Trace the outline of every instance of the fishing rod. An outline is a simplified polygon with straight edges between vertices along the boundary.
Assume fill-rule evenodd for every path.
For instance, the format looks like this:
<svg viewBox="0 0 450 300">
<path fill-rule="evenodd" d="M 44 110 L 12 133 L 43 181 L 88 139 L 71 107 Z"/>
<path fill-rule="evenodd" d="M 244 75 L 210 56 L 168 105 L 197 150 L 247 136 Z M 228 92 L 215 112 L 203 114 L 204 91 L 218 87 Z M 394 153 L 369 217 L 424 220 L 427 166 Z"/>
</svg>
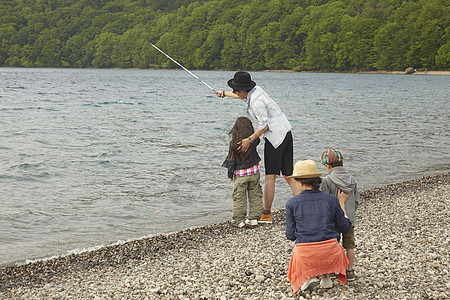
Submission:
<svg viewBox="0 0 450 300">
<path fill-rule="evenodd" d="M 187 72 L 198 80 L 203 84 L 213 91 L 215 94 L 216 92 L 213 88 L 198 77 L 183 66 L 172 58 L 157 47 L 154 44 L 150 43 L 150 45 L 151 45 L 160 52 L 171 60 Z"/>
</svg>

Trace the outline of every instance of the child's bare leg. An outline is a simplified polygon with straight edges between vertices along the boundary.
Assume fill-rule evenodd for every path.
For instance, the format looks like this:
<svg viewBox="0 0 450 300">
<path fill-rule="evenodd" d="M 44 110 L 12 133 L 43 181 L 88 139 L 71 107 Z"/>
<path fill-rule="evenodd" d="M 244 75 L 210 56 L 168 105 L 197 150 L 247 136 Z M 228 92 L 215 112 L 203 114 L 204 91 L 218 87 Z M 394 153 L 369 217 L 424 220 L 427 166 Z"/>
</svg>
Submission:
<svg viewBox="0 0 450 300">
<path fill-rule="evenodd" d="M 347 270 L 352 270 L 353 268 L 353 266 L 355 258 L 355 249 L 346 249 L 347 255 L 347 257 L 349 261 L 349 263 L 347 267 Z"/>
</svg>

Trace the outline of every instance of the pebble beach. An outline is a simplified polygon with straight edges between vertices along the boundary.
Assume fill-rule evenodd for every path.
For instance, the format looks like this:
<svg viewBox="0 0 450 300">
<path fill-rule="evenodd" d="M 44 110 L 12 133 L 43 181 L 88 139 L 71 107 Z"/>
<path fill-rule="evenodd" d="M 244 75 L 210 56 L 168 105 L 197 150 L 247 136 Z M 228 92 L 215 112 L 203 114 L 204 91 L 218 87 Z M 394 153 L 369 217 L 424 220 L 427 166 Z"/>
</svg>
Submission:
<svg viewBox="0 0 450 300">
<path fill-rule="evenodd" d="M 438 175 L 420 178 L 361 192 L 361 204 L 358 210 L 355 231 L 357 245 L 355 266 L 356 280 L 342 287 L 335 279 L 331 290 L 317 287 L 313 290 L 294 295 L 286 278 L 290 256 L 294 243 L 285 239 L 284 209 L 274 212 L 274 223 L 251 228 L 238 229 L 227 222 L 134 241 L 79 254 L 0 269 L 0 299 L 330 299 L 450 299 L 449 253 L 450 247 L 449 223 L 450 217 L 450 172 Z"/>
</svg>

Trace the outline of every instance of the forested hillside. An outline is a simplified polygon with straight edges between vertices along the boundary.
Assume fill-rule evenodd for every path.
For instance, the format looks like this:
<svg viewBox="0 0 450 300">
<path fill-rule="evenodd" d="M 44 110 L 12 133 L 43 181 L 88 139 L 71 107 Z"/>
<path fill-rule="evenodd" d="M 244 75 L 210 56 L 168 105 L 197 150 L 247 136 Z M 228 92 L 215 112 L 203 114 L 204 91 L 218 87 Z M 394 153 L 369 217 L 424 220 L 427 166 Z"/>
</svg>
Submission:
<svg viewBox="0 0 450 300">
<path fill-rule="evenodd" d="M 432 70 L 450 70 L 450 15 L 449 0 L 212 0 L 0 0 L 0 66 L 44 67 L 147 68 L 175 68 L 174 64 L 149 45 L 153 43 L 188 68 L 195 69 L 263 70 L 268 69 L 342 71 L 373 70 L 403 70 L 407 67 Z"/>
</svg>

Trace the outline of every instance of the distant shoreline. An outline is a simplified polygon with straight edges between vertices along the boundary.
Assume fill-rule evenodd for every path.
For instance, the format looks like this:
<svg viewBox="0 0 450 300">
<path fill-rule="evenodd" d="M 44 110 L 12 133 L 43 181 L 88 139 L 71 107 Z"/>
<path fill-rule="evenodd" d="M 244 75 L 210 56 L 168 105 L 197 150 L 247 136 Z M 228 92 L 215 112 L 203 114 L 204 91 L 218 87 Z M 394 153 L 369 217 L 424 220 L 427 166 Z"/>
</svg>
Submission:
<svg viewBox="0 0 450 300">
<path fill-rule="evenodd" d="M 393 74 L 412 75 L 450 75 L 450 71 L 418 71 L 411 74 L 406 74 L 405 71 L 359 71 L 355 73 L 366 74 Z"/>
<path fill-rule="evenodd" d="M 275 70 L 246 70 L 249 72 L 273 72 L 296 73 L 327 73 L 350 74 L 388 74 L 411 75 L 441 75 L 448 76 L 450 75 L 450 71 L 418 71 L 411 74 L 406 74 L 405 71 L 386 71 L 382 70 L 372 71 L 316 71 L 312 70 L 306 71 L 280 70 L 273 69 Z M 71 69 L 84 70 L 82 69 L 91 70 L 183 70 L 180 68 L 163 69 L 153 68 L 85 68 L 63 67 L 23 67 L 1 66 L 0 69 L 12 68 L 25 69 Z M 191 69 L 191 71 L 216 71 L 235 72 L 239 70 L 211 69 L 213 70 L 195 69 Z"/>
<path fill-rule="evenodd" d="M 298 73 L 327 73 L 348 74 L 388 74 L 409 75 L 442 75 L 446 76 L 450 75 L 450 71 L 418 71 L 411 74 L 406 74 L 406 72 L 404 71 L 388 71 L 379 70 L 375 71 L 302 71 Z M 286 70 L 265 70 L 262 72 L 294 72 L 296 71 Z"/>
</svg>

